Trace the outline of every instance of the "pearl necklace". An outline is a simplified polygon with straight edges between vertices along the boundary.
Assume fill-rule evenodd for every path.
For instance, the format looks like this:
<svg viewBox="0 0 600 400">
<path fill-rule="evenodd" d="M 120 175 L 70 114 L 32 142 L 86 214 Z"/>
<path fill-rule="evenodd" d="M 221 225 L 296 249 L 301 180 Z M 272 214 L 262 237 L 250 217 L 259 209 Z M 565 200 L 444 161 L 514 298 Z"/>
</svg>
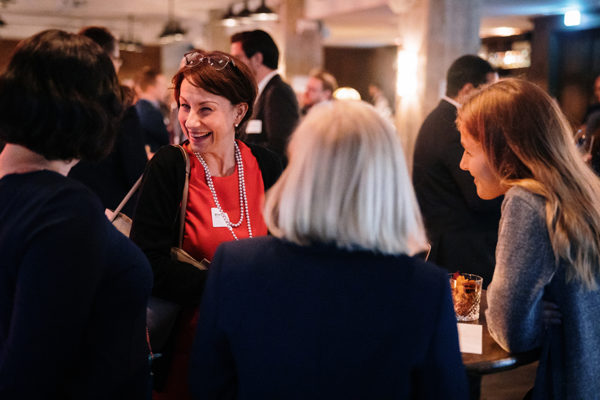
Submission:
<svg viewBox="0 0 600 400">
<path fill-rule="evenodd" d="M 235 152 L 235 158 L 238 171 L 238 183 L 240 199 L 240 220 L 236 223 L 232 223 L 229 219 L 228 215 L 224 212 L 218 200 L 212 177 L 207 164 L 198 151 L 193 153 L 204 168 L 206 180 L 208 186 L 210 190 L 215 204 L 227 227 L 233 236 L 235 240 L 239 240 L 233 229 L 235 227 L 239 227 L 242 223 L 245 213 L 247 222 L 249 237 L 253 237 L 252 232 L 245 185 L 244 176 L 244 171 L 241 153 L 236 142 L 234 142 Z"/>
</svg>

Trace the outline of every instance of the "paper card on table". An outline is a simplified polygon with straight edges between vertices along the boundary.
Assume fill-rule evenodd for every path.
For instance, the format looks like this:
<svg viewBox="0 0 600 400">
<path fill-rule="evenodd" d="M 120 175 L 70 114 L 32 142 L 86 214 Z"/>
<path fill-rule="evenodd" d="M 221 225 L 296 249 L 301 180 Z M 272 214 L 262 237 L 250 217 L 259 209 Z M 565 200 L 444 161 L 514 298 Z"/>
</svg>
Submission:
<svg viewBox="0 0 600 400">
<path fill-rule="evenodd" d="M 457 323 L 459 339 L 460 352 L 467 353 L 482 354 L 482 325 L 476 324 Z"/>
</svg>

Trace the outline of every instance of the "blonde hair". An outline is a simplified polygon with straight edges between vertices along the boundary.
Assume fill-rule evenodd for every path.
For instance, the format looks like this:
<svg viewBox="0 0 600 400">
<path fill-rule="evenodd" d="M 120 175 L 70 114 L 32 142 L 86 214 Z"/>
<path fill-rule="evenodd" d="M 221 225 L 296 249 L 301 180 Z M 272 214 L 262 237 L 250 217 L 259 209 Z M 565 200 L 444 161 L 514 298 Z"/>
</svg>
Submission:
<svg viewBox="0 0 600 400">
<path fill-rule="evenodd" d="M 575 278 L 589 289 L 596 289 L 596 279 L 600 271 L 600 180 L 585 163 L 575 147 L 571 128 L 556 102 L 537 86 L 524 80 L 506 79 L 484 88 L 467 102 L 459 111 L 457 123 L 461 132 L 467 133 L 482 144 L 483 150 L 491 166 L 498 174 L 505 185 L 520 186 L 545 198 L 546 202 L 546 223 L 555 258 L 567 261 L 567 280 Z"/>
<path fill-rule="evenodd" d="M 264 216 L 270 231 L 273 235 L 303 245 L 314 243 L 327 243 L 348 249 L 365 249 L 385 254 L 415 253 L 425 248 L 426 242 L 423 224 L 409 176 L 401 144 L 393 127 L 379 116 L 372 106 L 360 101 L 340 101 L 317 104 L 294 132 L 289 147 L 290 162 L 283 174 L 267 194 Z"/>
</svg>

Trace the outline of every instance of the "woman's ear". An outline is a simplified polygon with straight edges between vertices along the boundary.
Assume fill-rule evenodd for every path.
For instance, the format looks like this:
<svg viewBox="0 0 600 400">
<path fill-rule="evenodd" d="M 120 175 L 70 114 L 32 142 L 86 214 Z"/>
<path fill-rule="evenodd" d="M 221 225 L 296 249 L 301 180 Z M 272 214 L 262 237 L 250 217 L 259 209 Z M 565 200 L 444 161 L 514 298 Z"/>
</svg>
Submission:
<svg viewBox="0 0 600 400">
<path fill-rule="evenodd" d="M 235 106 L 235 111 L 234 109 L 235 119 L 235 123 L 236 125 L 240 123 L 244 117 L 248 109 L 248 107 L 247 103 L 240 103 L 236 105 Z"/>
</svg>

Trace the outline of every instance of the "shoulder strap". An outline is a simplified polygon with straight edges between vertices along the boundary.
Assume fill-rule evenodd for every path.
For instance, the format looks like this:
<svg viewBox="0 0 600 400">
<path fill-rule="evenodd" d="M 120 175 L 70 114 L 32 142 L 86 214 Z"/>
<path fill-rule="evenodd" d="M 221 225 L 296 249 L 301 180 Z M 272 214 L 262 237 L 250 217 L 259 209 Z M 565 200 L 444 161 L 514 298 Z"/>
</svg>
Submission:
<svg viewBox="0 0 600 400">
<path fill-rule="evenodd" d="M 129 200 L 139 187 L 141 183 L 143 177 L 143 173 L 137 180 L 114 211 L 114 213 L 110 221 L 113 222 L 117 217 L 120 212 Z"/>
<path fill-rule="evenodd" d="M 185 149 L 180 145 L 172 145 L 178 148 L 181 152 L 184 159 L 185 165 L 185 176 L 182 197 L 181 205 L 180 210 L 180 219 L 179 234 L 178 247 L 181 248 L 183 243 L 184 230 L 185 222 L 186 211 L 188 198 L 189 182 L 190 172 L 190 161 L 187 153 Z"/>
</svg>

